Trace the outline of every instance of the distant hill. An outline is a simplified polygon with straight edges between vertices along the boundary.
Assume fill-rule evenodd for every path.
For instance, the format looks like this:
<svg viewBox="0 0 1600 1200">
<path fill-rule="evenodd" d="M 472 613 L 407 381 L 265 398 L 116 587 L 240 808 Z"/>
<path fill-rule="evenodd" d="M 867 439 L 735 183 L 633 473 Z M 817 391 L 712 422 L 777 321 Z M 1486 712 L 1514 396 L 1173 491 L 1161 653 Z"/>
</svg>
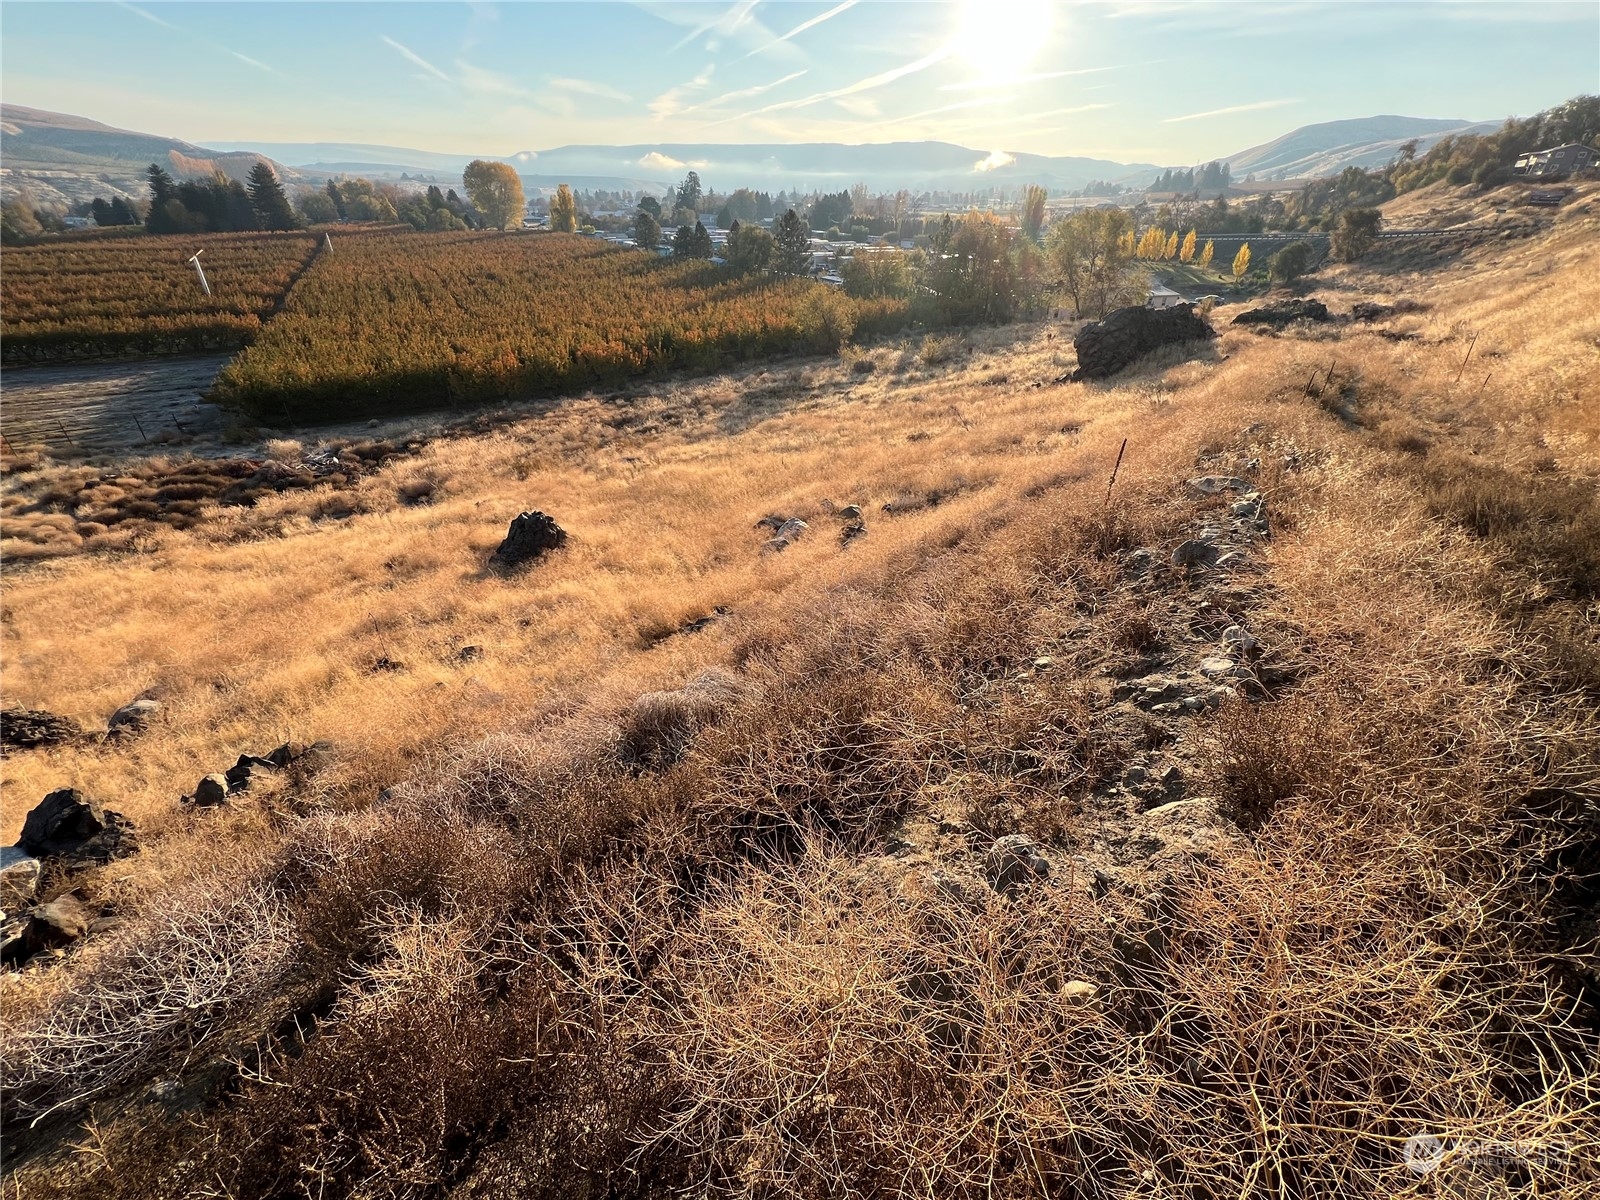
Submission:
<svg viewBox="0 0 1600 1200">
<path fill-rule="evenodd" d="M 1136 188 L 1148 185 L 1162 168 L 1086 157 L 992 152 L 939 141 L 876 143 L 571 145 L 504 156 L 445 153 L 384 145 L 328 142 L 224 142 L 205 148 L 182 140 L 124 130 L 80 117 L 7 104 L 0 110 L 0 183 L 8 196 L 26 187 L 38 203 L 77 202 L 98 195 L 144 197 L 143 170 L 152 161 L 162 162 L 177 176 L 190 178 L 217 170 L 241 180 L 259 158 L 270 160 L 286 180 L 318 185 L 326 178 L 350 174 L 458 186 L 463 168 L 476 157 L 506 162 L 516 168 L 530 192 L 548 192 L 564 181 L 579 189 L 665 192 L 692 169 L 719 190 L 744 186 L 770 191 L 840 190 L 861 181 L 876 191 L 900 189 L 976 192 L 1037 182 L 1058 191 L 1072 191 L 1098 179 Z M 1423 150 L 1445 136 L 1489 132 L 1498 123 L 1384 115 L 1306 125 L 1264 144 L 1227 156 L 1235 182 L 1251 175 L 1264 181 L 1331 175 L 1349 166 L 1376 167 L 1391 160 L 1404 142 L 1415 137 Z"/>
<path fill-rule="evenodd" d="M 160 163 L 179 179 L 199 178 L 219 170 L 227 177 L 244 181 L 252 167 L 265 156 L 254 152 L 235 153 L 206 148 L 178 139 L 125 130 L 80 117 L 10 104 L 0 105 L 0 156 L 6 193 L 26 187 L 38 203 L 61 201 L 73 203 L 99 196 L 143 197 L 148 193 L 142 176 L 152 162 Z M 299 175 L 273 162 L 280 175 L 292 181 Z"/>
<path fill-rule="evenodd" d="M 940 141 L 850 145 L 839 143 L 771 144 L 641 144 L 625 146 L 577 145 L 507 156 L 447 154 L 389 146 L 337 143 L 223 142 L 223 149 L 257 152 L 291 164 L 303 174 L 360 172 L 377 175 L 459 173 L 474 156 L 504 161 L 518 168 L 528 186 L 545 188 L 564 181 L 577 187 L 664 191 L 692 168 L 720 189 L 742 186 L 768 190 L 837 190 L 861 181 L 878 191 L 902 188 L 968 190 L 1035 182 L 1062 189 L 1078 188 L 1093 180 L 1153 175 L 1159 168 L 1149 164 L 1127 164 L 1093 158 L 998 154 Z"/>
<path fill-rule="evenodd" d="M 1270 142 L 1228 156 L 1234 180 L 1253 174 L 1259 179 L 1313 178 L 1335 174 L 1350 166 L 1372 168 L 1388 164 L 1406 141 L 1416 138 L 1422 151 L 1447 136 L 1480 134 L 1494 131 L 1501 123 L 1384 115 L 1320 123 L 1300 127 Z"/>
</svg>

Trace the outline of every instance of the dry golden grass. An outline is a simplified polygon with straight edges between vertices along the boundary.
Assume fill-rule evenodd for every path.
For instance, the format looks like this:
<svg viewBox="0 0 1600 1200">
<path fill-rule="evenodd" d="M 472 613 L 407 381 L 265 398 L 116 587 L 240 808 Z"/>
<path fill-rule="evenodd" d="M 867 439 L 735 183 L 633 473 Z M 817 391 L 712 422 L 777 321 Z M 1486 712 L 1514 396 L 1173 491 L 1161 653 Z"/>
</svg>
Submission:
<svg viewBox="0 0 1600 1200">
<path fill-rule="evenodd" d="M 1053 385 L 1070 355 L 1043 327 L 973 334 L 970 348 L 909 344 L 607 401 L 579 399 L 475 437 L 443 441 L 362 481 L 356 516 L 315 522 L 316 495 L 283 496 L 248 517 L 218 513 L 130 558 L 83 556 L 14 570 L 5 595 L 6 697 L 94 721 L 145 689 L 166 702 L 159 725 L 127 747 L 8 757 L 6 828 L 47 788 L 74 781 L 142 822 L 152 844 L 93 882 L 130 922 L 56 967 L 5 977 L 8 1123 L 29 1155 L 11 1186 L 41 1195 L 770 1196 L 1589 1196 L 1600 1181 L 1592 815 L 1600 750 L 1592 676 L 1600 295 L 1579 239 L 1566 233 L 1426 282 L 1427 313 L 1273 338 L 1230 330 L 1204 360 L 1159 359 L 1108 386 Z M 1245 569 L 1191 578 L 1165 567 L 1165 553 L 1227 506 L 1184 493 L 1188 475 L 1254 471 L 1274 530 Z M 1168 719 L 1114 700 L 1120 683 L 1194 662 L 1237 622 L 1264 643 L 1251 683 L 1211 715 Z M 290 736 L 335 739 L 340 760 L 306 785 L 209 813 L 178 812 L 174 798 L 204 772 Z M 483 570 L 509 516 L 528 506 L 554 513 L 574 536 L 567 549 L 519 576 Z M 982 879 L 993 839 L 1021 831 L 1039 841 L 1051 878 L 1004 897 Z M 1390 298 L 1424 285 L 1361 266 L 1339 269 L 1328 294 Z M 1129 766 L 1182 765 L 1189 802 L 1126 790 Z M 765 514 L 804 517 L 810 533 L 782 554 L 762 554 Z M 1440 1136 L 1452 1156 L 1432 1175 L 1406 1168 L 1406 1139 Z M 1454 378 L 1473 331 L 1497 374 L 1473 392 Z M 862 505 L 869 534 L 843 545 L 830 506 Z M 663 636 L 722 605 L 733 612 L 692 634 Z M 157 1075 L 176 1079 L 182 1103 L 142 1090 Z M 1142 545 L 1158 560 L 1141 574 L 1124 552 Z M 1305 385 L 1334 359 L 1321 401 Z"/>
</svg>

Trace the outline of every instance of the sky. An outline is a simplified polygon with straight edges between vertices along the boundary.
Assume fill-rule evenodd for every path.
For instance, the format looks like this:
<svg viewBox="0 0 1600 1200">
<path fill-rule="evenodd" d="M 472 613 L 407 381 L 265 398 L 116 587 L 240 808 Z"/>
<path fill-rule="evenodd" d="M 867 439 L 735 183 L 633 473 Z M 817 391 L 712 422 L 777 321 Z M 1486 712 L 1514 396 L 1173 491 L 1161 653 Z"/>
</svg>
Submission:
<svg viewBox="0 0 1600 1200">
<path fill-rule="evenodd" d="M 1381 114 L 1490 120 L 1535 112 L 1579 93 L 1600 91 L 1600 3 L 1360 3 L 1070 3 L 1024 0 L 659 3 L 321 3 L 305 0 L 264 3 L 117 3 L 5 0 L 0 5 L 0 99 L 193 142 L 345 142 L 503 156 L 573 144 L 942 140 L 985 149 L 1180 164 L 1228 155 L 1308 123 Z"/>
</svg>

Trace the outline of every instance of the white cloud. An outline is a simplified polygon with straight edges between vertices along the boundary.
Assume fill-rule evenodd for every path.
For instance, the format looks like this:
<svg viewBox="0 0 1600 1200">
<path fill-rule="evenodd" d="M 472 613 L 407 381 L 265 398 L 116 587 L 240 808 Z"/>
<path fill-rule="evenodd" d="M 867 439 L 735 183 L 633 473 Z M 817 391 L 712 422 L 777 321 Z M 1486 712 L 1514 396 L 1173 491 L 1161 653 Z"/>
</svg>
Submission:
<svg viewBox="0 0 1600 1200">
<path fill-rule="evenodd" d="M 814 94 L 800 99 L 775 103 L 737 117 L 731 117 L 716 124 L 724 124 L 730 121 L 743 120 L 773 112 L 801 108 L 875 89 L 937 64 L 949 58 L 953 52 L 951 47 L 945 46 L 907 64 L 863 79 L 844 87 Z"/>
<path fill-rule="evenodd" d="M 150 22 L 169 29 L 178 30 L 178 27 L 160 18 L 149 12 L 130 3 L 119 3 L 119 6 Z"/>
<path fill-rule="evenodd" d="M 772 49 L 791 40 L 799 34 L 835 17 L 856 5 L 859 0 L 844 0 L 844 2 L 818 16 L 801 23 L 786 33 L 754 51 L 750 52 L 746 57 Z"/>
<path fill-rule="evenodd" d="M 1001 150 L 994 150 L 986 157 L 974 165 L 974 172 L 986 172 L 1012 165 L 1016 162 L 1015 156 Z"/>
<path fill-rule="evenodd" d="M 638 165 L 647 169 L 658 170 L 680 170 L 689 164 L 656 151 L 652 151 L 638 159 Z"/>
<path fill-rule="evenodd" d="M 1002 84 L 1008 87 L 1059 78 L 1099 73 L 1121 69 L 1118 65 L 1082 69 L 1032 73 L 1006 77 L 1002 80 L 990 79 L 974 79 L 943 85 L 940 90 L 947 91 L 959 91 L 993 87 Z"/>
<path fill-rule="evenodd" d="M 449 78 L 444 72 L 399 42 L 386 35 L 380 35 L 380 40 L 398 52 L 409 61 L 429 74 L 441 80 L 448 82 Z"/>
<path fill-rule="evenodd" d="M 1188 114 L 1176 117 L 1164 119 L 1163 123 L 1174 123 L 1240 113 L 1272 109 L 1301 103 L 1301 99 L 1290 98 L 1263 101 Z"/>
<path fill-rule="evenodd" d="M 723 105 L 732 101 L 746 99 L 762 94 L 788 83 L 806 74 L 806 70 L 800 70 L 769 83 L 731 91 L 715 98 L 681 109 L 677 115 L 683 115 L 694 112 L 719 108 Z"/>
<path fill-rule="evenodd" d="M 881 116 L 881 110 L 876 101 L 870 98 L 853 96 L 837 98 L 834 102 L 837 107 L 855 116 L 866 119 Z"/>
<path fill-rule="evenodd" d="M 266 64 L 234 50 L 228 50 L 227 53 L 247 64 L 269 73 L 273 72 L 273 68 Z"/>
<path fill-rule="evenodd" d="M 689 81 L 668 90 L 649 102 L 647 108 L 657 120 L 677 115 L 687 107 L 683 102 L 690 93 L 701 90 L 708 86 L 714 71 L 714 64 L 708 64 L 705 68 Z"/>
<path fill-rule="evenodd" d="M 529 100 L 538 99 L 534 92 L 526 86 L 503 74 L 475 66 L 463 60 L 458 60 L 455 65 L 460 73 L 460 84 L 465 90 L 476 95 L 491 97 L 505 97 Z"/>
<path fill-rule="evenodd" d="M 558 78 L 550 79 L 549 87 L 586 95 L 623 101 L 632 99 L 629 95 L 614 87 L 603 83 L 577 78 Z"/>
</svg>

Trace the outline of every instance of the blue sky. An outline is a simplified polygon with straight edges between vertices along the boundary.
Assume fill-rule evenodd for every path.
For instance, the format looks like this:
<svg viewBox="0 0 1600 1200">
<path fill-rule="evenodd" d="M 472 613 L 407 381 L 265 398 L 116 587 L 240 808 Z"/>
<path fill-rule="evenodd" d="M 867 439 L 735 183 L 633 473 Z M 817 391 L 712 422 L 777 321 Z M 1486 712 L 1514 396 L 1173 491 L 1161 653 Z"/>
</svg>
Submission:
<svg viewBox="0 0 1600 1200">
<path fill-rule="evenodd" d="M 1600 91 L 1600 3 L 1051 3 L 1046 0 L 976 0 L 946 4 L 849 0 L 826 2 L 622 3 L 89 3 L 6 0 L 0 7 L 0 97 L 190 141 L 329 141 L 391 144 L 445 152 L 510 154 L 574 143 L 878 141 L 933 138 L 989 149 L 1169 163 L 1195 162 L 1242 149 L 1308 122 L 1386 113 L 1480 120 L 1530 113 L 1581 92 Z"/>
</svg>

